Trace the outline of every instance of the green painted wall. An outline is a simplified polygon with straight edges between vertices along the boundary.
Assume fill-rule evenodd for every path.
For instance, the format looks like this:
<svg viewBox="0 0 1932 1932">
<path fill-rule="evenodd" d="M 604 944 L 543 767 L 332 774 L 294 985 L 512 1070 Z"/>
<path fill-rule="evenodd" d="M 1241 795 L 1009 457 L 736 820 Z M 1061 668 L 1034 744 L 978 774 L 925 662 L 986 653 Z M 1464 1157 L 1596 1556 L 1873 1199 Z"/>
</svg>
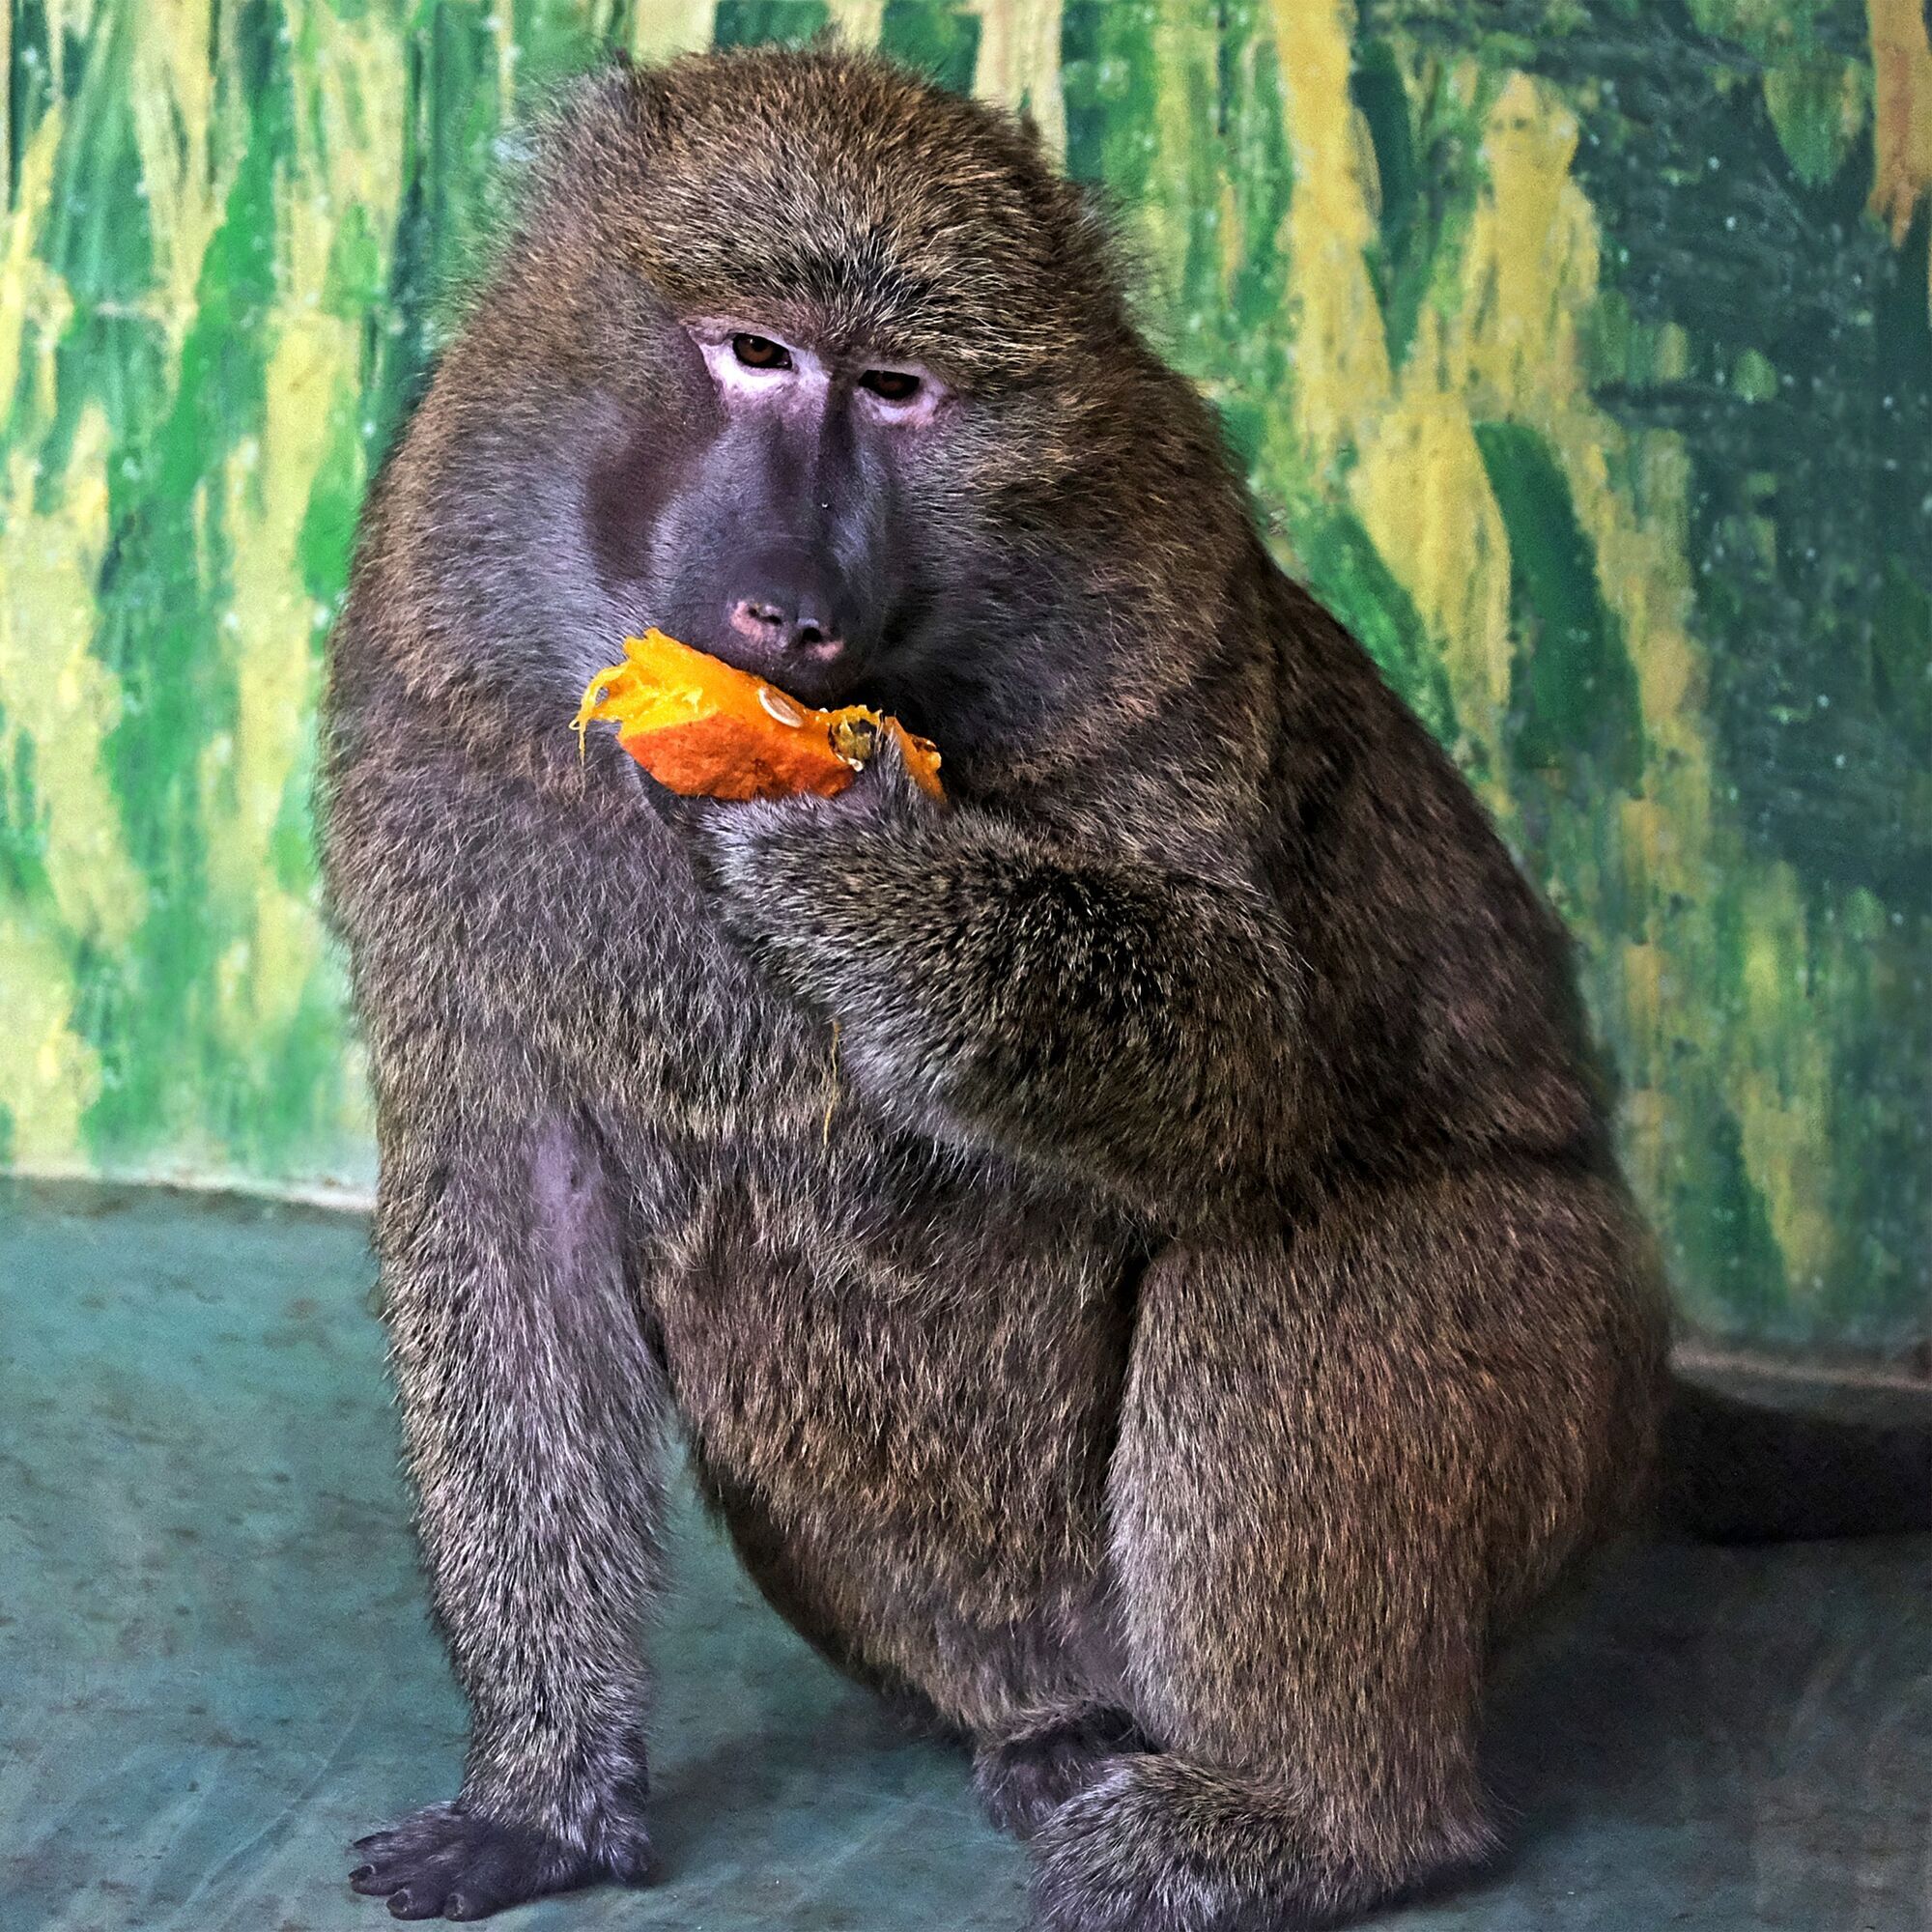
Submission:
<svg viewBox="0 0 1932 1932">
<path fill-rule="evenodd" d="M 526 91 L 611 43 L 642 51 L 842 28 L 1032 111 L 1078 175 L 1107 184 L 1143 243 L 1153 327 L 1214 398 L 1266 508 L 1280 555 L 1344 613 L 1458 757 L 1582 940 L 1587 993 L 1621 1071 L 1626 1147 L 1693 1319 L 1718 1332 L 1900 1349 L 1932 1335 L 1932 382 L 1926 201 L 1932 183 L 1932 55 L 1918 0 L 10 0 L 0 17 L 6 222 L 0 237 L 0 1156 L 22 1168 L 365 1180 L 371 1164 L 359 1071 L 317 915 L 304 816 L 317 671 L 360 492 L 434 344 L 441 298 L 480 225 L 500 130 Z"/>
</svg>

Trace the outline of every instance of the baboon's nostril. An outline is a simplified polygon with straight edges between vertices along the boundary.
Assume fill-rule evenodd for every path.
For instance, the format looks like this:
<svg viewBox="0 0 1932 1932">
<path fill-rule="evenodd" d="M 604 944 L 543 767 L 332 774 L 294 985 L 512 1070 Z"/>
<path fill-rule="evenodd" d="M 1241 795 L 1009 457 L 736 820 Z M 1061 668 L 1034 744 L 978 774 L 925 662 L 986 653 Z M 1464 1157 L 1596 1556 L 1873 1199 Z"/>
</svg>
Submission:
<svg viewBox="0 0 1932 1932">
<path fill-rule="evenodd" d="M 736 600 L 729 610 L 730 628 L 756 643 L 826 662 L 839 655 L 844 647 L 843 640 L 823 613 L 802 599 L 805 610 L 780 602 L 749 597 Z"/>
<path fill-rule="evenodd" d="M 753 640 L 768 642 L 776 640 L 784 629 L 784 613 L 771 604 L 752 599 L 740 599 L 733 605 L 729 614 L 730 627 Z"/>
</svg>

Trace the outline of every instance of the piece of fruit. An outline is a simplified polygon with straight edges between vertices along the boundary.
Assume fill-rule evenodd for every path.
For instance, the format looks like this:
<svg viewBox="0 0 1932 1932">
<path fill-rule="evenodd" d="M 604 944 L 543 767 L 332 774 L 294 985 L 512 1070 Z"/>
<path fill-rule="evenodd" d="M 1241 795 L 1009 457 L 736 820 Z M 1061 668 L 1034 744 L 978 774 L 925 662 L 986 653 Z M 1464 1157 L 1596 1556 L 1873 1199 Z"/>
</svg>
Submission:
<svg viewBox="0 0 1932 1932">
<path fill-rule="evenodd" d="M 938 752 L 928 741 L 906 731 L 895 720 L 860 705 L 821 711 L 804 705 L 770 684 L 652 629 L 643 638 L 625 640 L 625 662 L 600 671 L 590 682 L 573 724 L 580 737 L 594 719 L 615 721 L 621 746 L 661 783 L 681 794 L 739 801 L 810 792 L 830 798 L 846 789 L 888 733 L 896 741 L 912 778 L 927 793 L 942 798 Z"/>
</svg>

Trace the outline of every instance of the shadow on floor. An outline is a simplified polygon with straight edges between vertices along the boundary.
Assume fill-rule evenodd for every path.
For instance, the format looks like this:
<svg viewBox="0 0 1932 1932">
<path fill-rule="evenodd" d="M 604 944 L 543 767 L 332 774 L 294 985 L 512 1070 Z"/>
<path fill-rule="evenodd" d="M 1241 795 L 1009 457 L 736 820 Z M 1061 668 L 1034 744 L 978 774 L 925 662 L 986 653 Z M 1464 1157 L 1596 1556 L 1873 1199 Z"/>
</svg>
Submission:
<svg viewBox="0 0 1932 1932">
<path fill-rule="evenodd" d="M 455 1788 L 464 1714 L 426 1623 L 410 1548 L 361 1221 L 276 1207 L 62 1187 L 0 1192 L 0 1928 L 14 1932 L 333 1932 L 392 1922 L 343 1884 L 348 1839 Z M 1491 1757 L 1512 1817 L 1510 1856 L 1473 1888 L 1377 1921 L 1433 1932 L 1569 1928 L 1907 1932 L 1932 1925 L 1932 1538 L 1749 1552 L 1656 1548 L 1610 1573 L 1574 1617 L 1536 1639 L 1498 1697 Z M 642 1893 L 599 1889 L 507 1915 L 504 1930 L 678 1927 L 683 1932 L 975 1932 L 1025 1924 L 1023 1855 L 979 1821 L 956 1752 L 901 1735 L 867 1694 L 839 1681 L 761 1605 L 708 1525 L 686 1504 L 673 1554 L 679 1582 L 662 1621 L 654 1808 L 664 1878 Z"/>
</svg>

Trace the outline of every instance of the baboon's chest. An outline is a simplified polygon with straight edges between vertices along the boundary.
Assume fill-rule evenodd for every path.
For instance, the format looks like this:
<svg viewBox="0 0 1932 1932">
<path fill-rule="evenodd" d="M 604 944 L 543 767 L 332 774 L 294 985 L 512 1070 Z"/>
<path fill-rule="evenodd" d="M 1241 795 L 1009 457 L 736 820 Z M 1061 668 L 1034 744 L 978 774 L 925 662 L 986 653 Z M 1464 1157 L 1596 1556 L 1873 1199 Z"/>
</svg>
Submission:
<svg viewBox="0 0 1932 1932">
<path fill-rule="evenodd" d="M 1036 1575 L 1097 1522 L 1132 1315 L 1123 1284 L 1132 1241 L 1118 1220 L 1070 1189 L 1057 1190 L 991 1156 L 948 1150 L 889 1126 L 839 1062 L 831 1020 L 773 998 L 731 960 L 695 957 L 643 994 L 644 1021 L 629 1055 L 633 1196 L 648 1205 L 639 1285 L 697 1456 L 789 1532 L 813 1524 L 843 1545 L 931 1548 L 934 1561 Z"/>
</svg>

